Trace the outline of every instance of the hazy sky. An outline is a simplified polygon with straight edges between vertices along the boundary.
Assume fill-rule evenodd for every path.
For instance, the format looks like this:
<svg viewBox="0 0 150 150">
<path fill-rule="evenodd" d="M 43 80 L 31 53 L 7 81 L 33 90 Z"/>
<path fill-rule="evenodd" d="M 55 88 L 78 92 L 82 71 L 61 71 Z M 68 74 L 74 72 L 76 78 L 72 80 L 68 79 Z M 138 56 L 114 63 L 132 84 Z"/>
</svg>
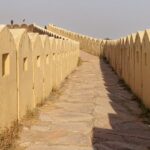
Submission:
<svg viewBox="0 0 150 150">
<path fill-rule="evenodd" d="M 46 25 L 50 23 L 63 27 L 70 30 L 95 37 L 102 38 L 110 37 L 111 38 L 117 38 L 139 30 L 143 30 L 150 27 L 150 0 L 0 0 L 0 23 L 9 23 L 12 18 L 15 23 L 21 23 L 25 17 L 27 23 L 36 23 L 42 25 Z"/>
</svg>

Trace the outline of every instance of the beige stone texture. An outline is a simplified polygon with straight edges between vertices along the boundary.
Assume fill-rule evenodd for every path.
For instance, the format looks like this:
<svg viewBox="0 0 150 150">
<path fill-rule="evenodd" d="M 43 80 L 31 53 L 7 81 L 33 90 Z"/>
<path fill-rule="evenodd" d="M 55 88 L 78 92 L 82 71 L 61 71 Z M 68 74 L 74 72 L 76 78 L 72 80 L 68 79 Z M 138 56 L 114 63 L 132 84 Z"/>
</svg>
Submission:
<svg viewBox="0 0 150 150">
<path fill-rule="evenodd" d="M 128 86 L 130 83 L 130 36 L 127 36 L 126 38 L 125 45 L 126 49 L 125 60 L 125 65 L 126 63 L 125 68 L 125 81 Z"/>
<path fill-rule="evenodd" d="M 69 64 L 68 61 L 68 57 L 69 53 L 68 55 L 69 51 L 69 45 L 70 41 L 66 41 L 65 51 L 64 56 L 64 62 L 65 60 L 64 69 L 65 72 L 64 75 L 65 78 L 68 74 L 68 67 L 69 69 L 68 64 Z"/>
<path fill-rule="evenodd" d="M 135 94 L 140 98 L 142 98 L 142 42 L 144 34 L 144 32 L 138 32 L 136 36 L 135 43 Z"/>
<path fill-rule="evenodd" d="M 28 33 L 32 46 L 32 55 L 33 71 L 33 81 L 34 87 L 33 85 L 34 89 L 34 106 L 36 106 L 36 105 L 41 103 L 44 99 L 42 98 L 44 97 L 43 92 L 43 79 L 44 81 L 43 72 L 44 60 L 43 56 L 44 50 L 43 52 L 43 47 L 41 39 L 39 35 L 40 34 L 34 33 Z"/>
<path fill-rule="evenodd" d="M 109 62 L 113 68 L 117 73 L 125 82 L 131 89 L 134 93 L 137 96 L 142 100 L 146 107 L 150 108 L 149 99 L 150 96 L 148 91 L 150 82 L 148 82 L 149 70 L 148 63 L 149 65 L 149 30 L 144 31 L 146 32 L 141 31 L 127 36 L 128 37 L 123 37 L 118 40 L 114 40 L 106 41 L 104 46 L 103 49 L 104 50 L 103 55 Z M 143 39 L 144 36 L 144 41 Z"/>
<path fill-rule="evenodd" d="M 146 150 L 150 145 L 150 133 L 149 126 L 141 121 L 139 118 L 140 110 L 136 101 L 132 101 L 132 93 L 126 90 L 120 85 L 118 83 L 119 79 L 115 73 L 111 69 L 110 65 L 105 63 L 102 59 L 100 62 L 98 57 L 93 56 L 81 51 L 80 56 L 84 63 L 79 67 L 69 76 L 67 82 L 66 81 L 57 93 L 50 98 L 43 107 L 39 108 L 39 116 L 32 120 L 25 122 L 23 129 L 20 133 L 20 137 L 17 141 L 18 145 L 16 146 L 26 150 Z"/>
<path fill-rule="evenodd" d="M 59 27 L 57 27 L 53 25 L 49 24 L 47 27 L 48 30 L 57 33 L 55 34 L 60 34 L 60 35 L 70 39 L 73 40 L 80 42 L 80 49 L 84 50 L 85 51 L 94 55 L 100 56 L 100 45 L 99 40 L 96 39 L 91 37 L 82 35 L 83 34 L 74 33 L 70 31 L 63 29 Z"/>
<path fill-rule="evenodd" d="M 143 84 L 142 88 L 143 86 L 142 91 L 142 99 L 145 105 L 149 108 L 150 108 L 150 89 L 149 91 L 150 87 L 150 78 L 149 80 L 150 76 L 150 30 L 146 30 L 144 36 L 142 46 L 142 86 Z"/>
<path fill-rule="evenodd" d="M 136 33 L 132 34 L 131 33 L 130 42 L 130 52 L 131 50 L 130 55 L 131 55 L 130 60 L 130 83 L 129 84 L 132 91 L 135 92 L 135 43 Z"/>
<path fill-rule="evenodd" d="M 125 79 L 126 72 L 125 71 L 126 65 L 125 61 L 126 57 L 126 47 L 125 42 L 126 38 L 124 37 L 122 40 L 122 78 Z"/>
<path fill-rule="evenodd" d="M 59 49 L 58 50 L 59 46 L 60 42 L 59 44 L 60 40 L 58 39 L 55 40 L 56 44 L 56 45 L 55 49 L 56 47 L 55 52 L 55 75 L 54 73 L 55 79 L 55 88 L 58 89 L 60 85 L 60 59 L 61 55 L 60 57 L 61 53 Z"/>
<path fill-rule="evenodd" d="M 33 89 L 33 74 L 32 55 L 32 49 L 30 40 L 28 35 L 25 29 L 11 29 L 10 31 L 15 41 L 16 46 L 17 60 L 17 80 L 18 98 L 18 119 L 22 118 L 25 114 L 26 114 L 27 110 L 31 110 L 34 108 Z"/>
<path fill-rule="evenodd" d="M 40 35 L 41 41 L 42 41 L 43 49 L 43 99 L 46 100 L 49 96 L 52 90 L 52 62 L 51 64 L 50 60 L 52 57 L 51 58 L 50 45 L 50 41 L 48 36 L 46 35 Z"/>
<path fill-rule="evenodd" d="M 57 45 L 57 49 L 58 53 L 57 58 L 57 75 L 56 73 L 57 79 L 57 87 L 59 87 L 62 81 L 62 70 L 63 72 L 62 67 L 62 60 L 63 46 L 63 40 L 61 39 L 59 39 L 56 41 Z"/>
<path fill-rule="evenodd" d="M 51 77 L 51 88 L 53 88 L 53 44 L 54 38 L 53 37 L 49 37 L 50 50 L 49 57 L 50 55 L 49 60 L 50 65 Z"/>
<path fill-rule="evenodd" d="M 6 127 L 10 127 L 12 122 L 17 120 L 18 116 L 18 110 L 17 91 L 17 75 L 16 71 L 17 67 L 16 56 L 16 47 L 14 39 L 12 35 L 7 27 L 3 25 L 0 25 L 0 67 L 1 65 L 0 74 L 0 130 L 2 130 Z"/>
<path fill-rule="evenodd" d="M 55 82 L 55 74 L 54 74 L 56 66 L 55 68 L 55 66 L 56 62 L 55 64 L 55 38 L 51 37 L 49 37 L 50 45 L 50 52 L 51 56 L 50 54 L 51 58 L 50 61 L 51 65 L 52 77 L 52 90 L 54 88 Z"/>
<path fill-rule="evenodd" d="M 121 76 L 121 71 L 120 67 L 121 61 L 121 56 L 120 43 L 120 39 L 118 40 L 117 41 L 115 52 L 116 62 L 115 63 L 116 67 L 116 71 L 119 77 Z M 116 56 L 116 54 L 117 54 L 117 55 Z"/>
<path fill-rule="evenodd" d="M 58 39 L 53 39 L 52 42 L 52 47 L 53 51 L 52 49 L 53 53 L 52 64 L 52 72 L 53 84 L 52 88 L 55 89 L 57 88 L 57 64 L 58 66 L 57 61 L 58 53 L 57 49 L 57 45 L 56 40 Z"/>
<path fill-rule="evenodd" d="M 62 35 L 67 38 L 78 41 L 80 44 L 80 49 L 85 51 L 93 55 L 99 56 L 101 57 L 105 57 L 119 76 L 121 78 L 125 81 L 125 82 L 138 97 L 144 101 L 143 91 L 147 91 L 143 89 L 141 89 L 144 88 L 143 74 L 146 69 L 146 66 L 143 70 L 144 65 L 147 61 L 147 59 L 148 55 L 144 54 L 143 49 L 142 51 L 143 45 L 142 41 L 144 34 L 144 32 L 140 32 L 134 33 L 125 37 L 121 37 L 120 39 L 116 40 L 98 40 L 94 38 L 80 34 L 75 33 L 52 25 L 48 25 L 48 30 Z M 67 75 L 71 72 L 71 68 L 74 69 L 70 66 L 73 66 L 74 68 L 75 62 L 74 58 L 72 61 L 67 60 Z M 73 56 L 75 56 L 74 52 L 69 52 L 71 53 L 67 53 L 68 58 L 73 58 Z M 144 49 L 146 49 L 145 46 Z"/>
<path fill-rule="evenodd" d="M 59 30 L 58 34 L 47 30 L 41 27 L 34 24 L 30 25 L 24 24 L 20 25 L 16 24 L 6 26 L 4 25 L 0 25 L 0 56 L 1 54 L 0 61 L 1 67 L 0 71 L 1 75 L 0 82 L 0 107 L 1 111 L 0 120 L 0 128 L 3 129 L 6 127 L 10 127 L 13 121 L 19 120 L 19 122 L 28 111 L 32 111 L 37 105 L 42 103 L 46 99 L 50 96 L 52 89 L 59 88 L 61 84 L 68 75 L 76 68 L 78 61 L 80 43 L 67 38 L 61 35 L 62 33 L 67 36 L 76 39 L 81 36 L 76 36 L 76 34 L 72 32 L 67 33 L 62 30 Z"/>
</svg>

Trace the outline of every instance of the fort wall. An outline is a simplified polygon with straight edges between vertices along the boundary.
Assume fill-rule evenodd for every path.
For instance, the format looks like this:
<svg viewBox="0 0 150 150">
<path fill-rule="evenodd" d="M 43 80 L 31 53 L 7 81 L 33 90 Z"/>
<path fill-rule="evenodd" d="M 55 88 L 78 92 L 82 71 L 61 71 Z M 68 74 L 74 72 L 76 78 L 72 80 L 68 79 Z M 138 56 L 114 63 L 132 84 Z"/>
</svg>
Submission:
<svg viewBox="0 0 150 150">
<path fill-rule="evenodd" d="M 36 25 L 27 25 L 15 25 L 14 26 L 8 25 L 0 25 L 0 104 L 1 102 L 0 109 L 1 110 L 0 117 L 0 127 L 1 131 L 7 127 L 10 127 L 14 121 L 20 120 L 25 116 L 28 111 L 32 111 L 36 106 L 42 103 L 47 99 L 48 99 L 53 89 L 59 88 L 61 84 L 64 80 L 77 66 L 79 54 L 79 42 L 74 41 L 58 35 L 40 27 Z"/>
<path fill-rule="evenodd" d="M 48 30 L 52 32 L 79 42 L 80 44 L 80 49 L 94 55 L 106 58 L 113 68 L 117 73 L 120 78 L 124 80 L 124 81 L 138 98 L 141 99 L 147 108 L 150 108 L 150 91 L 149 93 L 150 85 L 150 79 L 149 81 L 150 73 L 150 32 L 149 30 L 141 31 L 132 34 L 122 38 L 114 40 L 107 40 L 97 39 L 87 36 L 66 30 L 61 28 L 54 25 L 49 24 L 47 27 Z"/>
</svg>

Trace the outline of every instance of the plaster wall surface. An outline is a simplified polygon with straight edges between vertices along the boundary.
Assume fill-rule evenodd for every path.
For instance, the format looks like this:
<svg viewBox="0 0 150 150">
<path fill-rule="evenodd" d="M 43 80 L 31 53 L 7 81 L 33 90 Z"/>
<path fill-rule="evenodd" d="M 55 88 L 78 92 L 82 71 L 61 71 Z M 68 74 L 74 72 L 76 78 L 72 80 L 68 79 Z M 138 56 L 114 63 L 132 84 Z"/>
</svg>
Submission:
<svg viewBox="0 0 150 150">
<path fill-rule="evenodd" d="M 118 49 L 117 43 L 113 44 L 112 43 L 117 40 L 112 40 L 105 43 L 104 48 L 104 55 L 109 62 L 117 73 L 125 82 L 139 99 L 144 103 L 146 107 L 150 108 L 150 93 L 149 91 L 150 87 L 149 76 L 150 71 L 149 64 L 150 64 L 149 59 L 149 53 L 150 49 L 149 40 L 150 33 L 149 30 L 145 30 L 147 31 L 140 31 L 122 38 L 118 39 L 119 44 L 119 48 Z M 118 64 L 119 66 L 119 71 L 118 68 Z M 120 57 L 120 59 L 117 58 Z"/>
<path fill-rule="evenodd" d="M 98 56 L 100 56 L 101 47 L 100 45 L 102 40 L 100 39 L 96 39 L 91 37 L 76 33 L 69 31 L 53 25 L 49 24 L 47 27 L 48 30 L 55 33 L 65 37 L 66 38 L 73 39 L 71 40 L 78 41 L 80 44 L 80 49 L 92 54 Z"/>
<path fill-rule="evenodd" d="M 150 86 L 150 78 L 149 80 L 150 76 L 150 31 L 148 30 L 146 30 L 144 34 L 144 36 L 142 46 L 142 61 L 143 59 L 142 64 L 142 84 L 143 82 L 142 89 L 142 100 L 144 101 L 145 105 L 149 107 L 150 109 L 150 90 L 149 92 Z"/>
<path fill-rule="evenodd" d="M 40 36 L 42 43 L 43 47 L 42 52 L 43 50 L 43 57 L 42 55 L 43 59 L 43 97 L 44 101 L 47 97 L 49 97 L 50 94 L 52 89 L 52 83 L 51 68 L 52 66 L 50 61 L 51 57 L 50 43 L 49 38 L 47 35 L 40 35 Z"/>
<path fill-rule="evenodd" d="M 11 29 L 10 31 L 13 36 L 14 40 L 15 40 L 17 57 L 17 77 L 18 101 L 18 117 L 19 119 L 23 117 L 26 113 L 28 110 L 32 110 L 34 108 L 33 89 L 33 74 L 32 55 L 32 49 L 30 40 L 28 35 L 25 29 Z"/>
<path fill-rule="evenodd" d="M 44 53 L 43 48 L 42 41 L 39 34 L 32 33 L 28 33 L 32 46 L 32 56 L 33 72 L 33 79 L 34 95 L 34 105 L 40 104 L 43 100 L 43 96 L 44 97 L 42 90 L 43 92 L 43 82 L 44 78 L 43 74 L 44 60 L 43 55 Z"/>
<path fill-rule="evenodd" d="M 59 88 L 61 84 L 64 80 L 77 66 L 78 59 L 79 55 L 79 43 L 72 40 L 66 38 L 61 35 L 50 32 L 36 25 L 27 25 L 25 24 L 21 25 L 15 24 L 17 25 L 0 25 L 0 111 L 0 127 L 3 131 L 6 127 L 10 127 L 14 121 L 19 121 L 25 116 L 28 111 L 33 111 L 35 107 L 39 104 L 43 103 L 47 99 L 48 99 L 53 89 Z"/>
<path fill-rule="evenodd" d="M 17 95 L 17 82 L 16 63 L 17 65 L 16 58 L 16 48 L 14 39 L 10 32 L 6 26 L 0 25 L 0 125 L 1 129 L 2 129 L 6 127 L 10 127 L 10 126 L 12 122 L 17 120 L 18 113 L 17 108 L 18 108 Z"/>
</svg>

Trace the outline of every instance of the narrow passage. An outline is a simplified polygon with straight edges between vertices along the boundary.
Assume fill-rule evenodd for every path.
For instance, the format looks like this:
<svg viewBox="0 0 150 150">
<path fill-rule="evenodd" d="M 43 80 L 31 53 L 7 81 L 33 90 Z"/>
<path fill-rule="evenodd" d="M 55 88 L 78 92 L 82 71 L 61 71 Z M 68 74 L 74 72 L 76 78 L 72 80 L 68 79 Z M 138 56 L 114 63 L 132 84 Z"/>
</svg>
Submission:
<svg viewBox="0 0 150 150">
<path fill-rule="evenodd" d="M 39 115 L 33 119 L 24 122 L 24 125 L 17 141 L 16 150 L 146 150 L 150 149 L 150 126 L 143 123 L 140 117 L 141 111 L 137 103 L 134 99 L 132 94 L 128 91 L 119 83 L 119 79 L 112 70 L 110 66 L 98 58 L 84 52 L 81 52 L 81 58 L 83 61 L 82 65 L 76 69 L 76 71 L 72 73 L 64 83 L 61 88 L 57 93 L 52 95 L 45 105 L 39 108 Z"/>
</svg>

